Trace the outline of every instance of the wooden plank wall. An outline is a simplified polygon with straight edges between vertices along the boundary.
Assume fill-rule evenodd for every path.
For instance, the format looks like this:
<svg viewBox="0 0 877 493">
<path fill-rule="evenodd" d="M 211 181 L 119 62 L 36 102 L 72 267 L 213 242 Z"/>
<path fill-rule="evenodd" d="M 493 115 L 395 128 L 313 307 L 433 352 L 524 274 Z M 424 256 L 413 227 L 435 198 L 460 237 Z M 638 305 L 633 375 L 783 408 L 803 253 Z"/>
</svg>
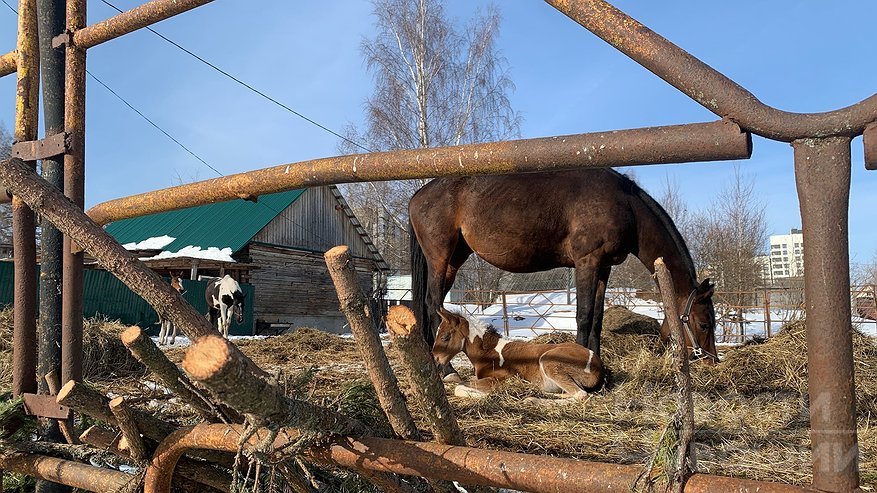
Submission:
<svg viewBox="0 0 877 493">
<path fill-rule="evenodd" d="M 322 255 L 318 254 L 255 244 L 249 244 L 249 260 L 260 267 L 251 272 L 250 282 L 256 287 L 256 296 L 254 304 L 256 320 L 270 323 L 285 323 L 298 324 L 297 320 L 304 316 L 311 317 L 344 318 L 339 309 L 339 303 Z M 375 264 L 369 260 L 356 259 L 355 263 L 360 283 L 366 293 L 372 293 L 372 272 Z"/>
<path fill-rule="evenodd" d="M 351 254 L 356 257 L 373 258 L 361 236 L 356 232 L 355 228 L 328 187 L 315 187 L 307 190 L 288 208 L 254 236 L 253 241 L 277 245 L 288 246 L 317 251 L 325 251 L 335 246 L 346 245 L 351 248 Z"/>
</svg>

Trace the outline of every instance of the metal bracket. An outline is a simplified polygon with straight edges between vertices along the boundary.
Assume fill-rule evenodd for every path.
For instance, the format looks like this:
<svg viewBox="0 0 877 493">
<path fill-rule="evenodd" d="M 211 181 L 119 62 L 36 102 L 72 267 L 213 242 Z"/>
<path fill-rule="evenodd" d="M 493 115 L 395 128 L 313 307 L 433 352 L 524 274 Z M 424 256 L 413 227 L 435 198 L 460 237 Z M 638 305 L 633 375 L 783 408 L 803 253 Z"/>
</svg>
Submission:
<svg viewBox="0 0 877 493">
<path fill-rule="evenodd" d="M 27 161 L 41 160 L 68 153 L 71 149 L 72 143 L 71 135 L 66 132 L 62 132 L 40 140 L 19 142 L 12 145 L 12 156 Z"/>
<path fill-rule="evenodd" d="M 70 408 L 56 403 L 56 396 L 23 393 L 22 396 L 25 414 L 41 417 L 59 419 L 68 419 L 70 416 Z"/>
</svg>

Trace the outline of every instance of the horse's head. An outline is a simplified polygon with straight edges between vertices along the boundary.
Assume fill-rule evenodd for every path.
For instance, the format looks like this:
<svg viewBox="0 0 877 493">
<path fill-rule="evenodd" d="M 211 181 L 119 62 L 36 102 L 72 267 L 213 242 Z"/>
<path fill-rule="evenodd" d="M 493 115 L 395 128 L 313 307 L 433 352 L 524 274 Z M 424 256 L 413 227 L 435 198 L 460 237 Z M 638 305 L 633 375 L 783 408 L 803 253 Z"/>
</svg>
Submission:
<svg viewBox="0 0 877 493">
<path fill-rule="evenodd" d="M 433 354 L 436 362 L 441 365 L 445 365 L 449 363 L 453 357 L 462 351 L 469 336 L 469 324 L 467 320 L 461 316 L 447 311 L 443 309 L 439 309 L 438 313 L 441 318 L 433 347 Z"/>
<path fill-rule="evenodd" d="M 682 302 L 679 314 L 682 320 L 684 333 L 689 356 L 692 360 L 703 360 L 710 364 L 719 362 L 715 344 L 715 330 L 716 320 L 712 297 L 714 293 L 714 285 L 710 283 L 709 279 L 706 279 L 688 295 L 680 294 Z M 662 337 L 666 339 L 670 334 L 670 328 L 666 320 L 661 328 Z"/>
<path fill-rule="evenodd" d="M 170 280 L 171 287 L 181 294 L 185 293 L 182 283 L 181 272 L 171 272 L 171 282 Z"/>
</svg>

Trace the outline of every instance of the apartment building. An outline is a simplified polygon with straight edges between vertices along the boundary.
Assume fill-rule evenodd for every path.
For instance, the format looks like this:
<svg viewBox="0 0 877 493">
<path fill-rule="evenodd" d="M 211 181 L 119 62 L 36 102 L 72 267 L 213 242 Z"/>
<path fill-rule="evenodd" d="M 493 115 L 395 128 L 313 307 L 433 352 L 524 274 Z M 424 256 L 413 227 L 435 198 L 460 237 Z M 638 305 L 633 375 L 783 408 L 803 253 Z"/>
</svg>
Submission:
<svg viewBox="0 0 877 493">
<path fill-rule="evenodd" d="M 776 279 L 798 277 L 803 276 L 803 235 L 801 229 L 791 229 L 789 234 L 770 236 L 769 271 L 769 279 Z"/>
</svg>

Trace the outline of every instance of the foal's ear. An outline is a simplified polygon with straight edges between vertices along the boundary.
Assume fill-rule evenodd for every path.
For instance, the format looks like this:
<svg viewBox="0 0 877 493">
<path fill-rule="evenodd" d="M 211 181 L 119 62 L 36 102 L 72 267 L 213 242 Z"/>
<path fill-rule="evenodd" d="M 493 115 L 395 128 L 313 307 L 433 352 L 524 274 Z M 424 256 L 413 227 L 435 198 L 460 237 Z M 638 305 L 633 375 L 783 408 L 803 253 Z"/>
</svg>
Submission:
<svg viewBox="0 0 877 493">
<path fill-rule="evenodd" d="M 698 286 L 697 291 L 696 299 L 701 300 L 712 297 L 715 291 L 715 285 L 711 283 L 709 278 L 705 278 L 702 283 Z"/>
</svg>

